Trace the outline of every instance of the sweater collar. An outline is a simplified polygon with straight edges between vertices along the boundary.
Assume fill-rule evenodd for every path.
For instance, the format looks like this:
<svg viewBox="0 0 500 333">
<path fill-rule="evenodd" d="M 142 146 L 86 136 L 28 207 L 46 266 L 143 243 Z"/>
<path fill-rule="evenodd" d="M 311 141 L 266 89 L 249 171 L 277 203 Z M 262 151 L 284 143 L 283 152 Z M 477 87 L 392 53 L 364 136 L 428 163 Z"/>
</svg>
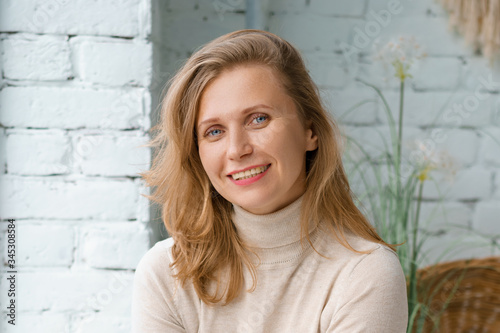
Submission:
<svg viewBox="0 0 500 333">
<path fill-rule="evenodd" d="M 257 215 L 249 212 L 237 205 L 232 204 L 234 209 L 233 216 L 233 222 L 237 230 L 239 236 L 246 245 L 252 248 L 270 249 L 300 243 L 300 222 L 301 208 L 304 194 L 289 205 L 273 213 L 261 215 Z M 315 229 L 311 222 L 309 228 L 309 233 Z"/>
</svg>

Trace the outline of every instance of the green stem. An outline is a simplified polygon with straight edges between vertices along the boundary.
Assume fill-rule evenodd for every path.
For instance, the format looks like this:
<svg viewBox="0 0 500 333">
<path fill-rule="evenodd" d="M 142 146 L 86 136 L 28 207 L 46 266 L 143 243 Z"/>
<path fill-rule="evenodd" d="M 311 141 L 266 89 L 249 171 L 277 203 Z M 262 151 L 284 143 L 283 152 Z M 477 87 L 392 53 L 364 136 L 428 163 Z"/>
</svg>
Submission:
<svg viewBox="0 0 500 333">
<path fill-rule="evenodd" d="M 400 94 L 399 113 L 398 136 L 397 145 L 396 164 L 397 170 L 398 192 L 397 190 L 398 195 L 401 195 L 401 181 L 400 177 L 401 171 L 401 162 L 402 158 L 401 156 L 402 144 L 403 122 L 403 114 L 404 108 L 403 110 L 404 100 L 404 80 L 401 80 L 400 87 Z"/>
<path fill-rule="evenodd" d="M 414 221 L 413 238 L 411 246 L 412 248 L 411 253 L 410 272 L 409 277 L 410 281 L 409 290 L 409 315 L 411 316 L 414 310 L 418 303 L 417 292 L 417 277 L 416 275 L 418 267 L 417 262 L 418 250 L 417 252 L 418 245 L 417 243 L 418 239 L 420 211 L 422 200 L 423 189 L 424 181 L 420 181 L 418 192 L 416 212 Z"/>
<path fill-rule="evenodd" d="M 420 181 L 417 200 L 417 204 L 414 223 L 415 225 L 415 230 L 413 234 L 413 249 L 417 249 L 417 240 L 419 223 L 420 211 L 422 199 L 424 181 Z M 417 252 L 418 251 L 414 250 L 413 253 L 413 259 L 416 263 Z"/>
<path fill-rule="evenodd" d="M 396 216 L 400 217 L 403 215 L 401 210 L 404 203 L 403 194 L 401 174 L 401 162 L 402 158 L 401 154 L 402 140 L 403 122 L 404 88 L 404 79 L 402 79 L 400 85 L 400 96 L 399 113 L 398 132 L 398 136 L 396 144 L 395 168 L 396 174 L 396 196 L 395 200 L 397 204 L 395 208 L 396 208 Z M 401 222 L 400 226 L 402 230 L 403 234 L 406 234 L 408 228 L 407 223 L 408 223 L 407 218 L 405 218 L 399 222 Z"/>
</svg>

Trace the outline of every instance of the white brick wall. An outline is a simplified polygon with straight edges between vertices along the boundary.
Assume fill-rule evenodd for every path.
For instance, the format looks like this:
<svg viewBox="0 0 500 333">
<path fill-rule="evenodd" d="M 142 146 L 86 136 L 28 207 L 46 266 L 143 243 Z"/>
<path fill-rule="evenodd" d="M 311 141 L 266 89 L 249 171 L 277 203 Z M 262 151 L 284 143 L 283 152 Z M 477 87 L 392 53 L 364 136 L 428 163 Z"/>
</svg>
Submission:
<svg viewBox="0 0 500 333">
<path fill-rule="evenodd" d="M 497 201 L 490 201 L 482 202 L 477 204 L 474 219 L 474 227 L 487 235 L 496 237 L 500 236 L 500 206 Z"/>
<path fill-rule="evenodd" d="M 425 199 L 443 200 L 455 200 L 462 201 L 485 200 L 491 197 L 492 191 L 492 174 L 489 169 L 479 166 L 457 170 L 456 175 L 450 177 L 450 174 L 447 170 L 433 173 L 435 182 L 429 182 L 424 188 L 423 195 Z"/>
<path fill-rule="evenodd" d="M 58 87 L 50 86 L 8 86 L 0 91 L 0 122 L 7 127 L 24 128 L 28 127 L 41 128 L 62 128 L 67 129 L 90 128 L 123 129 L 145 128 L 149 127 L 147 112 L 149 107 L 149 92 L 143 88 L 136 88 L 124 87 L 120 89 L 89 87 L 62 86 Z"/>
<path fill-rule="evenodd" d="M 128 37 L 140 36 L 141 31 L 147 30 L 149 22 L 143 22 L 148 15 L 147 9 L 149 2 L 133 0 L 98 1 L 90 2 L 83 0 L 70 1 L 66 0 L 49 0 L 40 3 L 28 0 L 9 0 L 0 2 L 0 31 L 15 31 L 39 33 L 74 35 L 78 34 L 85 35 L 98 35 Z"/>
<path fill-rule="evenodd" d="M 138 262 L 151 245 L 153 234 L 149 225 L 149 202 L 141 195 L 147 192 L 137 173 L 148 169 L 151 157 L 149 148 L 143 146 L 149 139 L 153 66 L 150 0 L 101 1 L 89 2 L 80 0 L 18 1 L 0 1 L 0 172 L 0 234 L 2 266 L 0 277 L 1 305 L 8 301 L 6 289 L 6 231 L 8 218 L 16 218 L 17 244 L 17 318 L 15 327 L 1 320 L 0 332 L 128 332 L 130 328 L 130 307 L 133 272 Z M 1 311 L 3 319 L 7 311 L 4 307 Z"/>
<path fill-rule="evenodd" d="M 486 127 L 482 133 L 483 138 L 482 141 L 481 152 L 483 163 L 489 166 L 498 168 L 500 165 L 500 128 Z"/>
<path fill-rule="evenodd" d="M 420 226 L 430 232 L 445 232 L 451 228 L 458 226 L 466 228 L 470 227 L 470 223 L 472 215 L 472 210 L 467 203 L 453 201 L 449 202 L 440 203 L 436 202 L 423 202 L 421 208 L 421 222 Z"/>
<path fill-rule="evenodd" d="M 59 36 L 23 34 L 16 34 L 3 40 L 3 50 L 4 54 L 3 61 L 3 74 L 6 79 L 23 80 L 50 81 L 66 80 L 73 75 L 72 65 L 70 59 L 70 50 L 67 36 Z"/>
<path fill-rule="evenodd" d="M 21 177 L 6 175 L 1 178 L 0 208 L 4 216 L 19 218 L 78 219 L 113 219 L 120 220 L 137 219 L 137 207 L 140 185 L 126 179 L 107 179 L 99 177 L 88 177 L 76 179 L 64 179 L 57 177 L 42 178 L 36 177 Z"/>
<path fill-rule="evenodd" d="M 147 193 L 136 173 L 147 168 L 151 157 L 148 149 L 140 146 L 147 141 L 152 115 L 165 82 L 197 47 L 225 33 L 245 27 L 244 1 L 223 7 L 217 6 L 217 0 L 140 0 L 84 1 L 50 0 L 43 2 L 24 0 L 0 1 L 0 216 L 0 242 L 5 245 L 6 218 L 16 218 L 18 225 L 18 331 L 65 332 L 129 332 L 132 273 L 139 259 L 156 239 L 162 238 L 147 223 L 150 218 L 148 201 L 140 194 Z M 376 18 L 390 9 L 387 1 L 271 0 L 267 9 L 266 28 L 284 37 L 302 50 L 312 76 L 319 86 L 325 103 L 341 123 L 345 132 L 363 143 L 373 155 L 382 148 L 380 136 L 388 138 L 388 128 L 382 104 L 374 92 L 355 80 L 361 79 L 380 86 L 394 111 L 398 106 L 397 80 L 385 80 L 393 75 L 372 59 L 372 44 L 378 37 L 381 41 L 413 34 L 427 50 L 428 58 L 419 64 L 406 86 L 404 143 L 405 157 L 414 149 L 413 140 L 418 139 L 453 157 L 456 176 L 450 180 L 450 170 L 432 171 L 433 181 L 425 185 L 422 212 L 423 227 L 432 232 L 427 246 L 429 263 L 451 244 L 459 242 L 472 245 L 452 254 L 446 259 L 499 254 L 488 245 L 499 239 L 500 175 L 500 148 L 492 137 L 500 142 L 500 84 L 500 70 L 490 68 L 464 44 L 463 38 L 449 31 L 446 13 L 433 0 L 415 1 L 401 0 L 383 27 Z M 356 111 L 340 119 L 346 110 L 362 100 L 370 100 Z M 1 303 L 5 301 L 5 278 L 3 273 L 0 281 Z M 463 240 L 454 224 L 471 231 Z M 16 332 L 2 320 L 0 332 Z M 359 33 L 371 33 L 361 46 Z M 5 262 L 5 250 L 2 246 L 2 261 Z"/>
<path fill-rule="evenodd" d="M 498 200 L 500 200 L 500 171 L 497 171 L 495 174 L 495 182 L 494 187 L 495 191 L 493 199 Z"/>
<path fill-rule="evenodd" d="M 70 267 L 74 259 L 73 249 L 75 245 L 75 232 L 74 227 L 70 226 L 59 225 L 49 226 L 40 221 L 40 224 L 26 225 L 21 225 L 18 229 L 19 235 L 18 250 L 19 248 L 18 257 L 19 263 L 24 267 Z"/>
<path fill-rule="evenodd" d="M 76 37 L 71 39 L 72 52 L 75 65 L 75 71 L 77 78 L 83 81 L 111 86 L 136 85 L 147 86 L 151 80 L 151 66 L 152 46 L 150 42 L 143 40 L 135 40 L 131 41 L 116 38 L 94 37 Z"/>
<path fill-rule="evenodd" d="M 146 229 L 138 230 L 137 226 L 132 223 L 115 223 L 96 226 L 94 225 L 87 227 L 81 229 L 80 242 L 82 246 L 81 261 L 86 263 L 90 266 L 96 268 L 109 268 L 134 269 L 144 252 L 148 250 L 149 233 Z M 102 253 L 107 253 L 107 256 L 103 256 Z"/>
<path fill-rule="evenodd" d="M 26 175 L 38 175 L 40 176 L 58 174 L 65 174 L 69 172 L 69 168 L 67 156 L 70 154 L 70 140 L 65 131 L 57 130 L 23 130 L 25 131 L 10 132 L 7 137 L 6 151 L 9 170 L 9 174 Z"/>
</svg>

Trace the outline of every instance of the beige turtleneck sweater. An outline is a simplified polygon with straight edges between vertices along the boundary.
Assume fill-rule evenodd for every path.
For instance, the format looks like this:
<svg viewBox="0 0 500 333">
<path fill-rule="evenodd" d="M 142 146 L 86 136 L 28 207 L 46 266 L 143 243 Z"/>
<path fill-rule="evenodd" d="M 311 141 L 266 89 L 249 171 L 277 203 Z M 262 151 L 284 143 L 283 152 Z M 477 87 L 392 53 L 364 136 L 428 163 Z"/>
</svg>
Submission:
<svg viewBox="0 0 500 333">
<path fill-rule="evenodd" d="M 225 306 L 220 305 L 210 306 L 200 301 L 192 285 L 182 288 L 177 285 L 169 265 L 172 259 L 170 250 L 174 242 L 171 238 L 158 242 L 143 257 L 137 267 L 134 280 L 132 312 L 132 332 L 214 332 L 301 332 L 365 332 L 405 332 L 407 323 L 407 304 L 405 279 L 396 254 L 387 247 L 353 236 L 347 239 L 356 250 L 372 250 L 370 254 L 358 254 L 345 248 L 320 228 L 310 228 L 310 237 L 316 249 L 330 260 L 316 254 L 306 240 L 300 243 L 300 219 L 301 197 L 287 207 L 269 215 L 254 215 L 235 205 L 233 221 L 241 238 L 256 250 L 262 262 L 257 269 L 257 287 L 252 293 L 242 291 L 237 299 Z M 249 272 L 245 271 L 247 289 L 252 285 Z"/>
</svg>

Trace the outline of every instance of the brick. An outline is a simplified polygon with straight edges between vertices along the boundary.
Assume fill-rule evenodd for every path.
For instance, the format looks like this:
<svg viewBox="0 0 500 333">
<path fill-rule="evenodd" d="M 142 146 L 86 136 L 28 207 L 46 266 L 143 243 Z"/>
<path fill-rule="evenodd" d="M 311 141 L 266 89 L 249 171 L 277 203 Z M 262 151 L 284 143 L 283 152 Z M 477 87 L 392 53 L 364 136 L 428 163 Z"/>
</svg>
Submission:
<svg viewBox="0 0 500 333">
<path fill-rule="evenodd" d="M 60 226 L 47 224 L 31 225 L 23 224 L 17 226 L 17 258 L 16 262 L 18 267 L 22 268 L 36 266 L 44 267 L 51 266 L 70 266 L 73 260 L 74 234 L 73 228 L 69 226 Z"/>
<path fill-rule="evenodd" d="M 4 218 L 47 218 L 70 219 L 99 219 L 108 220 L 115 219 L 120 220 L 135 219 L 139 192 L 138 186 L 130 181 L 104 179 L 72 180 L 63 180 L 56 178 L 32 178 L 8 176 L 3 176 L 0 180 L 0 207 Z"/>
<path fill-rule="evenodd" d="M 404 125 L 421 126 L 451 126 L 455 127 L 464 126 L 479 127 L 489 124 L 493 99 L 491 95 L 479 95 L 482 99 L 478 99 L 473 92 L 460 91 L 455 93 L 434 91 L 416 92 L 410 89 L 405 89 L 404 98 Z M 400 93 L 392 91 L 384 91 L 384 95 L 391 109 L 396 120 L 398 119 Z M 389 123 L 384 113 L 380 112 L 380 120 L 384 123 Z"/>
<path fill-rule="evenodd" d="M 201 10 L 177 11 L 173 13 L 166 13 L 167 20 L 163 19 L 163 24 L 161 33 L 161 39 L 167 41 L 168 49 L 183 52 L 182 57 L 188 56 L 201 46 L 220 36 L 233 31 L 245 28 L 245 15 L 241 13 L 234 13 L 215 8 L 211 5 L 218 2 L 209 2 L 212 8 L 209 10 Z M 227 4 L 226 0 L 220 0 Z"/>
<path fill-rule="evenodd" d="M 6 145 L 7 139 L 6 135 L 5 130 L 4 128 L 0 128 L 0 174 L 2 174 L 6 172 Z"/>
<path fill-rule="evenodd" d="M 138 185 L 140 194 L 138 199 L 137 208 L 137 221 L 146 223 L 150 221 L 156 217 L 160 215 L 153 215 L 160 213 L 151 208 L 151 203 L 148 198 L 144 197 L 151 194 L 151 188 L 147 186 L 142 178 L 137 178 L 139 179 L 135 179 L 135 183 Z M 160 239 L 162 239 L 165 237 L 166 233 L 160 236 L 156 234 L 152 236 L 164 237 Z M 158 223 L 160 230 L 163 225 L 162 223 Z M 161 221 L 161 218 L 158 219 Z"/>
<path fill-rule="evenodd" d="M 194 11 L 198 10 L 202 12 L 208 8 L 211 8 L 210 3 L 199 0 L 184 0 L 186 1 L 181 1 L 159 2 L 155 3 L 155 6 L 164 13 L 171 12 Z M 235 3 L 244 2 L 243 0 L 233 0 L 230 4 Z M 226 5 L 230 6 L 229 4 Z"/>
<path fill-rule="evenodd" d="M 442 101 L 441 94 L 430 92 L 421 93 L 415 92 L 407 87 L 404 92 L 403 117 L 403 122 L 404 126 L 413 125 L 419 126 L 432 123 L 436 115 L 435 113 L 438 108 L 436 104 L 440 104 Z M 395 122 L 397 123 L 399 119 L 399 115 L 400 93 L 395 91 L 383 91 L 383 94 L 390 109 Z M 379 120 L 385 124 L 389 124 L 389 120 L 382 99 L 377 95 L 377 99 L 380 104 L 381 110 L 379 114 Z"/>
<path fill-rule="evenodd" d="M 270 31 L 282 37 L 304 52 L 317 51 L 329 52 L 341 50 L 341 43 L 351 44 L 351 40 L 353 35 L 354 27 L 362 23 L 361 19 L 349 18 L 337 18 L 333 20 L 329 17 L 306 13 L 299 14 L 277 14 L 270 17 L 269 22 Z"/>
<path fill-rule="evenodd" d="M 494 125 L 500 126 L 500 98 L 499 99 L 498 96 L 494 102 L 492 120 Z"/>
<path fill-rule="evenodd" d="M 135 223 L 120 223 L 118 224 L 113 224 L 94 226 L 90 226 L 82 228 L 80 244 L 82 244 L 82 262 L 87 264 L 93 268 L 108 268 L 135 269 L 142 256 L 149 250 L 149 231 L 142 226 Z"/>
<path fill-rule="evenodd" d="M 429 57 L 420 62 L 420 68 L 418 69 L 418 73 L 412 81 L 412 86 L 418 90 L 453 90 L 457 88 L 458 84 L 461 80 L 462 65 L 460 60 L 456 58 L 433 58 Z M 435 74 L 439 72 L 439 76 Z"/>
<path fill-rule="evenodd" d="M 463 46 L 463 39 L 448 32 L 447 24 L 443 18 L 419 16 L 414 17 L 392 16 L 390 21 L 382 25 L 369 13 L 365 20 L 358 22 L 351 30 L 349 40 L 341 43 L 340 48 L 348 61 L 352 63 L 356 62 L 359 57 L 364 58 L 369 65 L 360 66 L 362 78 L 379 86 L 389 86 L 396 89 L 400 84 L 394 77 L 394 70 L 392 65 L 388 64 L 385 69 L 379 61 L 374 60 L 375 51 L 399 37 L 417 36 L 417 41 L 429 56 L 441 56 L 455 57 L 461 55 L 473 56 L 473 51 Z M 452 58 L 451 63 L 442 65 L 437 68 L 442 75 L 451 75 L 450 79 L 441 79 L 437 76 L 431 75 L 433 85 L 438 86 L 444 83 L 448 84 L 457 75 L 453 72 L 455 64 L 459 60 Z M 410 72 L 416 78 L 421 77 L 428 80 L 428 76 L 420 72 L 420 61 L 415 61 L 412 65 Z M 326 32 L 331 28 L 326 27 Z M 418 87 L 423 86 L 420 82 Z M 396 37 L 393 32 L 397 32 Z"/>
<path fill-rule="evenodd" d="M 116 1 L 94 1 L 76 0 L 72 1 L 62 0 L 51 0 L 39 3 L 28 0 L 9 0 L 0 2 L 0 31 L 26 31 L 37 33 L 104 35 L 130 37 L 137 36 L 146 23 L 142 22 L 147 12 L 142 1 L 138 0 Z"/>
<path fill-rule="evenodd" d="M 79 165 L 83 173 L 87 175 L 118 176 L 138 176 L 138 173 L 149 169 L 150 157 L 150 149 L 146 147 L 139 147 L 147 143 L 148 138 L 143 136 L 130 136 L 93 135 L 91 136 L 76 136 L 73 151 L 73 158 L 76 164 Z"/>
<path fill-rule="evenodd" d="M 139 85 L 144 87 L 148 86 L 151 80 L 152 70 L 152 44 L 141 40 L 136 40 L 130 41 L 113 38 L 73 37 L 70 42 L 74 55 L 73 59 L 77 76 L 80 80 L 87 82 L 116 86 L 127 85 Z"/>
<path fill-rule="evenodd" d="M 500 170 L 497 170 L 498 171 L 495 174 L 494 190 L 495 189 L 494 195 L 494 199 L 500 199 Z"/>
<path fill-rule="evenodd" d="M 400 17 L 417 16 L 423 16 L 421 17 L 429 16 L 433 17 L 438 16 L 442 17 L 447 15 L 446 11 L 443 6 L 436 2 L 432 1 L 414 1 L 394 0 L 393 3 L 400 5 L 395 8 L 401 7 L 396 16 Z M 393 7 L 388 7 L 389 1 L 381 0 L 370 0 L 368 3 L 368 13 L 371 11 L 378 13 L 383 10 L 387 10 Z M 392 12 L 397 12 L 393 10 Z"/>
<path fill-rule="evenodd" d="M 436 123 L 445 126 L 452 126 L 457 127 L 462 126 L 479 127 L 491 124 L 490 123 L 492 105 L 494 98 L 489 94 L 481 94 L 472 91 L 468 92 L 464 91 L 454 93 L 452 96 L 448 96 L 449 101 L 443 104 L 442 111 L 436 121 Z"/>
<path fill-rule="evenodd" d="M 481 150 L 482 160 L 485 164 L 493 166 L 500 167 L 500 128 L 490 128 L 484 129 L 481 133 L 483 137 Z"/>
<path fill-rule="evenodd" d="M 227 13 L 233 13 L 235 12 L 240 14 L 246 11 L 246 0 L 216 0 L 212 1 L 194 0 L 190 0 L 182 3 L 173 1 L 168 4 L 168 10 L 176 13 L 176 15 L 180 11 L 193 11 L 193 9 L 207 15 L 213 14 L 214 11 L 219 14 L 225 15 Z M 267 12 L 267 8 L 265 5 L 261 5 L 261 9 Z"/>
<path fill-rule="evenodd" d="M 329 111 L 340 124 L 345 124 L 368 125 L 376 123 L 379 105 L 377 99 L 373 90 L 365 87 L 357 87 L 350 86 L 343 90 L 323 89 L 320 90 L 322 99 Z M 354 109 L 353 109 L 356 105 L 361 102 L 365 103 Z"/>
<path fill-rule="evenodd" d="M 5 333 L 28 332 L 33 331 L 34 328 L 42 329 L 47 332 L 70 332 L 70 321 L 69 316 L 65 314 L 42 311 L 35 314 L 31 313 L 27 313 L 17 314 L 15 327 L 9 324 L 8 325 L 7 320 L 3 320 L 0 324 L 0 331 Z"/>
<path fill-rule="evenodd" d="M 468 167 L 472 165 L 476 162 L 479 148 L 479 138 L 476 132 L 472 130 L 462 129 L 443 129 L 440 133 L 439 139 L 432 140 L 432 130 L 427 131 L 429 140 L 428 148 L 434 151 L 437 156 L 443 154 L 447 157 L 449 157 L 451 162 L 457 167 Z"/>
<path fill-rule="evenodd" d="M 466 259 L 486 257 L 492 255 L 493 249 L 491 245 L 491 240 L 480 236 L 467 230 L 454 230 L 439 234 L 421 235 L 422 238 L 425 238 L 423 246 L 421 250 L 422 256 L 421 267 L 439 262 L 444 262 L 448 261 Z"/>
<path fill-rule="evenodd" d="M 349 82 L 349 72 L 345 65 L 345 60 L 343 56 L 329 53 L 309 53 L 304 55 L 306 66 L 309 70 L 312 78 L 316 85 L 322 87 L 327 87 L 340 89 L 346 86 Z"/>
<path fill-rule="evenodd" d="M 69 169 L 67 158 L 69 151 L 69 139 L 63 131 L 30 130 L 21 132 L 9 133 L 7 139 L 7 160 L 8 170 L 10 174 L 30 175 L 44 175 L 63 174 L 68 173 Z"/>
<path fill-rule="evenodd" d="M 331 16 L 329 15 L 338 16 L 356 16 L 360 17 L 364 14 L 365 6 L 365 1 L 337 0 L 333 2 L 328 0 L 311 0 L 309 5 L 310 11 L 316 14 L 324 15 Z"/>
<path fill-rule="evenodd" d="M 390 140 L 390 132 L 388 127 L 384 126 L 359 126 L 355 127 L 351 126 L 345 126 L 345 134 L 349 140 L 355 140 L 370 156 L 375 157 L 383 155 L 387 150 L 392 151 L 392 144 Z M 418 138 L 422 137 L 422 131 L 416 128 L 406 127 L 403 132 L 403 149 L 407 146 L 409 142 L 413 142 Z M 345 150 L 352 149 L 348 152 L 355 161 L 363 158 L 358 148 L 350 144 Z M 403 159 L 406 159 L 405 154 L 409 150 L 403 150 Z"/>
<path fill-rule="evenodd" d="M 73 75 L 70 57 L 70 52 L 67 37 L 59 36 L 40 36 L 25 34 L 16 34 L 11 36 L 3 41 L 3 49 L 4 53 L 3 60 L 3 73 L 5 78 L 20 80 L 38 80 L 43 81 L 66 80 Z"/>
<path fill-rule="evenodd" d="M 471 226 L 472 213 L 472 209 L 466 204 L 458 202 L 445 202 L 422 202 L 421 206 L 419 227 L 433 233 L 452 230 L 458 231 L 461 228 L 467 228 Z"/>
<path fill-rule="evenodd" d="M 17 272 L 17 300 L 19 312 L 36 311 L 51 311 L 55 312 L 70 311 L 77 311 L 82 313 L 92 311 L 100 311 L 107 314 L 129 314 L 132 292 L 133 274 L 129 272 L 103 271 L 72 271 L 58 268 L 50 271 L 41 270 L 34 272 Z M 2 274 L 0 284 L 1 295 L 2 299 L 7 295 L 5 274 Z"/>
<path fill-rule="evenodd" d="M 474 217 L 474 229 L 482 234 L 487 235 L 491 237 L 495 237 L 500 236 L 500 200 L 480 202 L 476 205 Z"/>
<path fill-rule="evenodd" d="M 461 60 L 464 62 L 463 71 L 463 81 L 462 85 L 464 90 L 471 91 L 476 91 L 476 89 L 492 93 L 498 93 L 500 90 L 500 73 L 493 67 L 489 65 L 488 60 L 483 57 L 472 56 L 470 57 L 465 57 Z"/>
<path fill-rule="evenodd" d="M 309 6 L 307 5 L 306 1 L 302 0 L 277 0 L 273 1 L 269 1 L 268 6 L 269 11 L 273 15 L 279 13 L 279 14 L 294 13 L 301 13 L 308 10 Z"/>
<path fill-rule="evenodd" d="M 2 75 L 0 75 L 0 86 L 3 87 L 4 75 L 3 76 L 4 70 L 3 71 L 4 63 L 4 54 L 3 38 L 2 34 L 0 32 L 0 73 L 2 73 Z M 0 15 L 1 17 L 1 13 L 0 11 Z"/>
<path fill-rule="evenodd" d="M 148 109 L 144 109 L 143 102 L 149 98 L 149 94 L 145 89 L 139 88 L 118 90 L 110 89 L 104 89 L 48 87 L 6 87 L 0 91 L 0 122 L 5 126 L 13 127 L 58 128 L 67 128 L 71 129 L 84 127 L 89 128 L 102 128 L 121 129 L 138 128 L 142 126 L 149 126 L 146 121 Z"/>
<path fill-rule="evenodd" d="M 464 42 L 463 37 L 450 31 L 448 27 L 447 19 L 440 17 L 417 15 L 402 15 L 406 12 L 403 10 L 400 15 L 392 17 L 389 24 L 385 27 L 381 27 L 379 34 L 371 39 L 370 43 L 365 50 L 369 52 L 373 42 L 376 38 L 382 42 L 387 42 L 400 36 L 416 36 L 417 40 L 429 56 L 447 56 L 451 57 L 458 56 L 473 56 L 474 53 L 471 47 L 464 47 Z M 366 20 L 377 22 L 369 13 Z M 415 72 L 418 76 L 426 77 L 425 75 Z M 406 4 L 411 1 L 405 1 Z"/>
<path fill-rule="evenodd" d="M 435 181 L 427 182 L 424 188 L 423 197 L 426 199 L 436 199 L 445 198 L 451 200 L 481 200 L 489 197 L 491 193 L 491 171 L 479 166 L 474 166 L 469 168 L 460 170 L 453 176 L 451 170 L 432 171 L 430 175 Z"/>
</svg>

